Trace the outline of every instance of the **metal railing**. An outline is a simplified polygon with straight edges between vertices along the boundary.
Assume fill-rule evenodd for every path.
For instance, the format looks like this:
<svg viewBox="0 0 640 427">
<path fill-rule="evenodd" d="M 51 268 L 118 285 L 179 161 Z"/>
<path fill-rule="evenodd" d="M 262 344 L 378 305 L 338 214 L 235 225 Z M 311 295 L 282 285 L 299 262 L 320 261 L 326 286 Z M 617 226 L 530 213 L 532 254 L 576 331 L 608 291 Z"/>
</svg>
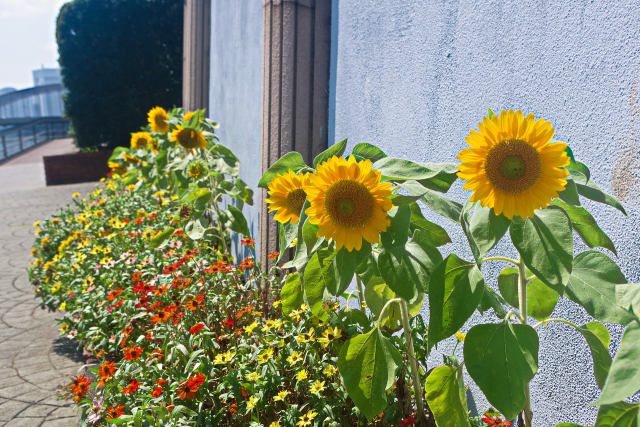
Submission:
<svg viewBox="0 0 640 427">
<path fill-rule="evenodd" d="M 44 117 L 25 120 L 0 120 L 0 163 L 1 163 L 21 153 L 26 150 L 54 139 L 63 138 L 68 136 L 69 122 L 63 118 L 57 117 Z"/>
</svg>

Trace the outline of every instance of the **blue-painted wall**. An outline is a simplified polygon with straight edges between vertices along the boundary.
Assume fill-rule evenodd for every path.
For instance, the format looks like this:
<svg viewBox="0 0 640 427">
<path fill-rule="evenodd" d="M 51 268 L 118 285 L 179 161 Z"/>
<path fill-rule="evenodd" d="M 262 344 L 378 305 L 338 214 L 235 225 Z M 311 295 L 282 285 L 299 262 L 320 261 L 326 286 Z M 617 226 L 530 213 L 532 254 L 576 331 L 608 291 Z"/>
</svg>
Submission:
<svg viewBox="0 0 640 427">
<path fill-rule="evenodd" d="M 421 161 L 456 162 L 455 156 L 465 145 L 464 139 L 490 109 L 518 108 L 550 120 L 556 129 L 555 138 L 569 142 L 578 159 L 591 166 L 593 179 L 623 200 L 629 214 L 626 218 L 612 208 L 597 206 L 596 219 L 618 246 L 619 262 L 629 281 L 640 282 L 640 202 L 640 106 L 638 96 L 640 73 L 640 2 L 625 0 L 591 1 L 535 1 L 333 0 L 333 17 L 330 119 L 330 141 L 337 141 L 348 136 L 350 146 L 365 141 L 380 145 L 389 155 Z M 596 408 L 588 406 L 599 394 L 591 369 L 591 358 L 584 340 L 569 328 L 555 323 L 541 330 L 540 369 L 532 384 L 534 425 L 544 427 L 567 421 L 589 424 L 595 421 Z M 581 323 L 590 320 L 583 309 L 570 302 L 562 302 L 554 314 Z M 462 234 L 446 220 L 437 219 L 448 227 L 454 242 L 444 249 L 471 258 Z M 450 351 L 453 343 L 447 342 L 436 350 L 430 366 L 443 363 L 440 354 Z M 472 384 L 473 399 L 480 412 L 489 406 Z M 450 195 L 460 201 L 468 196 L 456 184 Z M 613 337 L 611 351 L 615 351 L 621 329 L 610 327 Z M 502 266 L 486 266 L 482 271 L 493 278 Z M 492 320 L 478 315 L 463 329 L 467 330 L 474 322 Z M 510 251 L 507 238 L 495 252 Z M 586 248 L 577 244 L 576 253 Z"/>
<path fill-rule="evenodd" d="M 220 142 L 228 147 L 241 159 L 240 168 L 240 176 L 256 193 L 254 206 L 244 206 L 244 212 L 254 237 L 259 234 L 259 194 L 256 190 L 261 171 L 260 141 L 262 112 L 262 71 L 263 53 L 262 48 L 263 26 L 263 3 L 259 0 L 212 0 L 211 11 L 211 51 L 209 117 L 221 124 L 217 133 L 220 138 Z"/>
</svg>

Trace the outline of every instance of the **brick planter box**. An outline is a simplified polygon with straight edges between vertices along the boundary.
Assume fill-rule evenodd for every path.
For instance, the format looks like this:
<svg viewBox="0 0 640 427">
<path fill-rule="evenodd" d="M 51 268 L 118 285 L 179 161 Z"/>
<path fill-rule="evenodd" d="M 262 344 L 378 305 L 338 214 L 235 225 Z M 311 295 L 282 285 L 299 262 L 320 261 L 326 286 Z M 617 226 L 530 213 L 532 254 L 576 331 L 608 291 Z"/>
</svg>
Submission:
<svg viewBox="0 0 640 427">
<path fill-rule="evenodd" d="M 108 159 L 111 154 L 111 151 L 101 151 L 97 152 L 79 153 L 48 156 L 43 156 L 46 182 L 47 185 L 56 185 L 96 181 L 106 176 L 109 171 L 107 163 Z"/>
</svg>

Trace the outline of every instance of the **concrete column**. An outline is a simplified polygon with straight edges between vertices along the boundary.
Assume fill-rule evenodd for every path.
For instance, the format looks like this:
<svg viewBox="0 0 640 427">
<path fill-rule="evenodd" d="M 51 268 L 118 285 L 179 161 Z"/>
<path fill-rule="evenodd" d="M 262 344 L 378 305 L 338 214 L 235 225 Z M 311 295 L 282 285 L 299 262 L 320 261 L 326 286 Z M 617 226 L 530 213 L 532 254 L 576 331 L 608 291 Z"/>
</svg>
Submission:
<svg viewBox="0 0 640 427">
<path fill-rule="evenodd" d="M 184 0 L 183 73 L 183 92 L 182 99 L 183 107 L 188 110 L 208 109 L 209 97 L 209 91 L 211 20 L 211 0 Z"/>
<path fill-rule="evenodd" d="M 308 163 L 328 146 L 327 132 L 331 33 L 331 0 L 264 0 L 263 112 L 261 147 L 263 172 L 280 157 L 290 151 L 299 151 Z M 261 201 L 260 230 L 260 248 L 261 260 L 266 266 L 266 254 L 278 250 L 277 226 L 269 217 L 265 203 Z M 266 190 L 262 190 L 262 201 L 266 196 Z"/>
</svg>

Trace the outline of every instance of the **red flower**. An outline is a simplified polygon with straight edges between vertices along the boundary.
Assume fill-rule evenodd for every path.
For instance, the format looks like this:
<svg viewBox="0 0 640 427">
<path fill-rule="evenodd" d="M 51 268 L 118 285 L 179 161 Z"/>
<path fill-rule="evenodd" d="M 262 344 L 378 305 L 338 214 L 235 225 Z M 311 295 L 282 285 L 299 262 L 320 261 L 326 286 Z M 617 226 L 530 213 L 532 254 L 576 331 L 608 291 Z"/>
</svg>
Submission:
<svg viewBox="0 0 640 427">
<path fill-rule="evenodd" d="M 189 377 L 189 379 L 180 384 L 177 390 L 178 397 L 183 400 L 190 400 L 194 398 L 196 393 L 199 389 L 199 388 L 203 383 L 206 377 L 202 374 L 197 374 L 197 375 Z"/>
<path fill-rule="evenodd" d="M 494 416 L 489 416 L 485 414 L 485 417 L 481 419 L 484 422 L 489 426 L 487 427 L 511 427 L 512 423 L 508 421 L 504 421 L 500 418 L 502 417 Z"/>
<path fill-rule="evenodd" d="M 235 323 L 234 319 L 230 318 L 229 317 L 226 321 L 222 322 L 222 325 L 226 327 L 232 327 L 236 324 Z"/>
<path fill-rule="evenodd" d="M 117 405 L 116 407 L 112 406 L 107 409 L 106 412 L 108 416 L 107 420 L 108 419 L 113 419 L 118 418 L 125 413 L 121 410 L 124 408 L 124 405 Z"/>
<path fill-rule="evenodd" d="M 98 369 L 98 375 L 100 378 L 98 382 L 98 388 L 102 388 L 114 375 L 118 368 L 114 366 L 114 362 L 104 361 Z"/>
<path fill-rule="evenodd" d="M 241 245 L 249 247 L 253 247 L 255 243 L 255 239 L 252 239 L 248 237 L 245 237 L 245 238 L 241 240 Z"/>
<path fill-rule="evenodd" d="M 204 325 L 201 323 L 194 325 L 189 331 L 190 334 L 196 334 L 196 333 L 204 328 Z"/>
<path fill-rule="evenodd" d="M 238 413 L 237 406 L 238 406 L 236 402 L 235 401 L 230 405 L 229 412 L 232 414 L 236 414 Z"/>
<path fill-rule="evenodd" d="M 125 359 L 126 360 L 134 360 L 139 359 L 143 351 L 143 349 L 134 345 L 134 346 L 124 349 Z"/>
<path fill-rule="evenodd" d="M 92 379 L 87 378 L 83 373 L 82 375 L 76 376 L 72 378 L 72 382 L 67 386 L 72 392 L 74 401 L 77 403 L 84 398 L 87 392 L 92 381 Z"/>
<path fill-rule="evenodd" d="M 269 260 L 276 261 L 279 256 L 280 252 L 275 251 L 277 252 L 272 252 L 267 255 L 267 257 Z"/>
<path fill-rule="evenodd" d="M 130 384 L 122 390 L 122 394 L 125 395 L 134 393 L 139 388 L 140 384 L 141 383 L 136 380 L 132 380 Z"/>
<path fill-rule="evenodd" d="M 253 260 L 251 257 L 247 257 L 239 264 L 238 268 L 243 271 L 246 270 L 253 268 L 255 265 L 254 261 Z"/>
<path fill-rule="evenodd" d="M 161 393 L 162 395 L 163 390 L 161 386 L 155 386 L 153 392 L 152 390 L 151 396 L 155 398 L 160 397 Z"/>
<path fill-rule="evenodd" d="M 398 426 L 402 427 L 411 426 L 415 425 L 416 421 L 414 417 L 413 416 L 409 416 L 399 421 Z"/>
<path fill-rule="evenodd" d="M 174 231 L 173 236 L 178 236 L 182 234 L 183 234 L 184 231 L 181 229 L 176 229 L 178 230 Z"/>
</svg>

